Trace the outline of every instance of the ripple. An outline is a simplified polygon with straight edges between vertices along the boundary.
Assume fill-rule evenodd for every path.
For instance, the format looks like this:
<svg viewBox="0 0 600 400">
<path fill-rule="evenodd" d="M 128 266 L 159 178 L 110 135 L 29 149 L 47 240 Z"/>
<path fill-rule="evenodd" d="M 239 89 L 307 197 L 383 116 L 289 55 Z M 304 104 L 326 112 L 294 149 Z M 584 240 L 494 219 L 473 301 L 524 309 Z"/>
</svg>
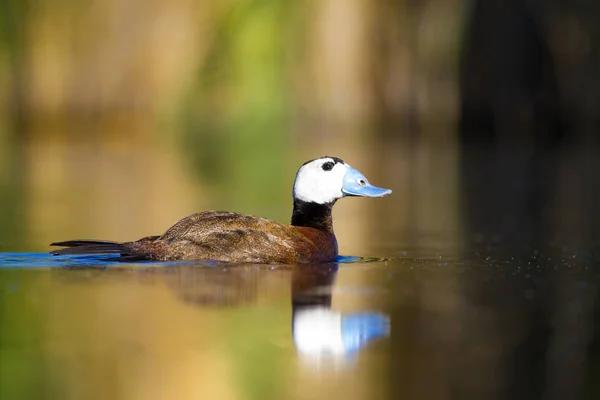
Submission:
<svg viewBox="0 0 600 400">
<path fill-rule="evenodd" d="M 202 267 L 231 266 L 233 265 L 214 262 L 182 261 L 165 262 L 147 261 L 123 262 L 118 260 L 119 256 L 115 254 L 81 255 L 67 255 L 55 256 L 48 253 L 0 253 L 0 268 L 76 268 L 80 267 L 93 268 L 107 268 L 111 266 L 133 266 L 142 264 L 146 267 L 151 266 L 174 266 L 183 264 L 187 265 L 191 264 Z M 385 262 L 395 260 L 391 258 L 365 257 L 352 256 L 338 256 L 334 263 L 343 264 L 347 264 Z"/>
<path fill-rule="evenodd" d="M 115 260 L 119 255 L 102 255 L 56 256 L 46 253 L 0 253 L 0 268 L 38 268 L 61 267 L 77 266 L 92 267 L 107 267 L 111 265 L 120 264 Z"/>
<path fill-rule="evenodd" d="M 338 256 L 335 262 L 343 264 L 361 263 L 371 263 L 382 262 L 395 261 L 399 258 L 387 257 L 386 258 L 380 257 L 369 257 L 347 256 Z"/>
</svg>

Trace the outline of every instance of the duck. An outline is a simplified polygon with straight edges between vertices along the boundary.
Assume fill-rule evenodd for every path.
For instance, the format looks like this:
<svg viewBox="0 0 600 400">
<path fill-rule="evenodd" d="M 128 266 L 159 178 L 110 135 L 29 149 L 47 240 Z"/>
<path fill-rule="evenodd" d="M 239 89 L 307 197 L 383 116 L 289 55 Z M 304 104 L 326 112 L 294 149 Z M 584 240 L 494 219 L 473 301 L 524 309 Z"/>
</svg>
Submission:
<svg viewBox="0 0 600 400">
<path fill-rule="evenodd" d="M 115 255 L 118 261 L 150 260 L 155 261 L 199 261 L 242 264 L 301 264 L 331 262 L 338 257 L 338 244 L 333 230 L 332 209 L 337 200 L 346 197 L 359 197 L 376 198 L 390 195 L 393 191 L 371 185 L 365 176 L 338 157 L 324 156 L 306 162 L 298 168 L 293 187 L 293 209 L 290 225 L 260 217 L 225 211 L 206 211 L 190 215 L 178 221 L 161 235 L 143 237 L 137 241 L 123 242 L 100 240 L 71 240 L 51 243 L 50 246 L 63 247 L 50 252 L 54 255 Z"/>
</svg>

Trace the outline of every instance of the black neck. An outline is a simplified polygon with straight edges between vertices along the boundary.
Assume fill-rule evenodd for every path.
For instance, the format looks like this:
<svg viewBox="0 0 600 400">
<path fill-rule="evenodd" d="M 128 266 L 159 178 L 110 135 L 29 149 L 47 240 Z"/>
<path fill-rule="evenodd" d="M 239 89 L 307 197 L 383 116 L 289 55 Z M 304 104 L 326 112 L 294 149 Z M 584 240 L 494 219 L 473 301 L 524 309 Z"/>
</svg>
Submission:
<svg viewBox="0 0 600 400">
<path fill-rule="evenodd" d="M 291 224 L 294 226 L 300 226 L 316 228 L 326 231 L 333 232 L 332 215 L 332 208 L 335 202 L 321 204 L 302 201 L 303 200 L 294 199 L 294 205 Z"/>
</svg>

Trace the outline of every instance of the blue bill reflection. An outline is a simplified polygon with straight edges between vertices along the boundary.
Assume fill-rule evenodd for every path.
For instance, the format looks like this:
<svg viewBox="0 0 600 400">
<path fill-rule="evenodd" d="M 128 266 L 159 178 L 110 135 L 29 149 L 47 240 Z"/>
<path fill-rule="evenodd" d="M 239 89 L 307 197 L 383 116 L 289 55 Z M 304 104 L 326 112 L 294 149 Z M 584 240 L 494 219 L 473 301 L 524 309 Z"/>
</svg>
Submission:
<svg viewBox="0 0 600 400">
<path fill-rule="evenodd" d="M 375 312 L 345 314 L 331 309 L 332 289 L 337 272 L 337 264 L 332 264 L 326 268 L 322 265 L 295 266 L 292 280 L 292 299 L 293 313 L 292 330 L 295 347 L 301 356 L 305 356 L 318 360 L 330 357 L 339 358 L 351 357 L 370 343 L 378 339 L 389 336 L 390 332 L 390 322 L 388 316 Z"/>
<path fill-rule="evenodd" d="M 293 327 L 293 337 L 296 348 L 302 355 L 323 355 L 348 356 L 354 354 L 369 343 L 379 338 L 389 336 L 389 317 L 376 313 L 365 313 L 344 315 L 325 307 L 312 307 L 294 312 Z"/>
</svg>

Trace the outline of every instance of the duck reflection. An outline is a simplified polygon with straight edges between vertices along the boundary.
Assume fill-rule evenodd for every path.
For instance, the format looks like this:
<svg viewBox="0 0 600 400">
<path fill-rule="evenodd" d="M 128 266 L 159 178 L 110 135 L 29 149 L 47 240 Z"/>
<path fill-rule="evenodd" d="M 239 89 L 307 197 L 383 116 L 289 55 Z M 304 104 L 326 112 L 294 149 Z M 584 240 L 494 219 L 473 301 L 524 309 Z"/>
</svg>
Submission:
<svg viewBox="0 0 600 400">
<path fill-rule="evenodd" d="M 343 314 L 331 309 L 332 297 L 332 291 L 338 268 L 338 264 L 297 265 L 294 269 L 292 275 L 292 329 L 293 337 L 296 348 L 301 355 L 318 359 L 328 357 L 350 356 L 372 341 L 389 335 L 389 317 L 376 313 Z"/>
<path fill-rule="evenodd" d="M 285 271 L 269 271 L 273 273 L 269 280 L 265 278 L 259 267 L 212 268 L 195 265 L 181 265 L 173 268 L 168 267 L 160 269 L 168 284 L 181 299 L 190 304 L 207 307 L 213 306 L 220 307 L 231 307 L 256 303 L 264 296 L 269 296 L 285 279 Z"/>
<path fill-rule="evenodd" d="M 288 268 L 266 271 L 264 267 L 252 267 L 210 268 L 186 265 L 163 269 L 163 273 L 169 277 L 168 283 L 182 299 L 197 306 L 235 306 L 260 302 L 261 298 L 272 298 L 287 280 L 291 282 L 292 318 L 292 334 L 295 347 L 301 355 L 318 359 L 322 358 L 351 356 L 371 342 L 389 335 L 389 317 L 375 312 L 345 314 L 331 309 L 333 289 L 338 270 L 339 263 L 298 265 Z"/>
</svg>

